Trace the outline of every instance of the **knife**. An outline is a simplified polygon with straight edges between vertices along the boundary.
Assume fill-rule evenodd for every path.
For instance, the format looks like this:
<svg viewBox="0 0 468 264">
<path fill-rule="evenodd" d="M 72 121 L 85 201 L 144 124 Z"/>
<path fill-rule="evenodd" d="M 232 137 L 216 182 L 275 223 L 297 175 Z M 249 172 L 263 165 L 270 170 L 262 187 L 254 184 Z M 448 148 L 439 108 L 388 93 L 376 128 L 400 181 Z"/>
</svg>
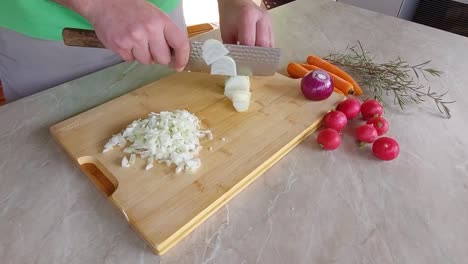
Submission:
<svg viewBox="0 0 468 264">
<path fill-rule="evenodd" d="M 277 72 L 281 56 L 281 50 L 278 48 L 268 48 L 251 46 L 228 44 L 223 44 L 229 52 L 228 56 L 232 58 L 236 63 L 237 71 L 237 75 L 252 76 L 269 76 L 273 75 Z M 65 45 L 70 46 L 84 47 L 101 48 L 106 48 L 100 41 L 93 30 L 89 30 L 70 28 L 63 28 L 62 35 Z M 207 65 L 203 59 L 202 54 L 202 50 L 203 42 L 199 41 L 190 41 L 191 48 L 189 61 L 184 70 L 187 71 L 210 73 L 210 65 Z"/>
</svg>

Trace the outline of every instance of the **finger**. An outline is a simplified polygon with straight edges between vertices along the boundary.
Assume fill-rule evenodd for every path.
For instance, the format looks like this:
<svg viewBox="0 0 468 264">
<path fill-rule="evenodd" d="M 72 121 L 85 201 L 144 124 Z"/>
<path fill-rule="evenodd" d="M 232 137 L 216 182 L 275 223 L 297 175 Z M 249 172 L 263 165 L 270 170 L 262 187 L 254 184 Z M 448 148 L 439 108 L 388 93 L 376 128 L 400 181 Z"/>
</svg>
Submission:
<svg viewBox="0 0 468 264">
<path fill-rule="evenodd" d="M 132 51 L 134 58 L 142 64 L 147 64 L 145 65 L 151 64 L 152 58 L 150 53 L 148 43 L 146 42 L 142 42 L 144 43 L 138 43 L 133 47 Z"/>
<path fill-rule="evenodd" d="M 271 27 L 271 25 L 268 19 L 263 18 L 258 21 L 256 25 L 256 35 L 255 44 L 256 46 L 267 47 L 271 47 L 271 41 L 270 36 L 271 36 L 269 28 Z"/>
<path fill-rule="evenodd" d="M 253 16 L 248 16 L 248 15 L 243 19 L 241 20 L 240 25 L 238 37 L 238 39 L 241 45 L 243 45 L 254 46 L 256 41 L 256 22 Z"/>
<path fill-rule="evenodd" d="M 149 39 L 149 49 L 152 57 L 152 61 L 159 64 L 163 65 L 167 65 L 169 64 L 171 60 L 171 56 L 169 47 L 163 34 L 161 33 L 159 34 L 151 34 L 150 38 Z"/>
<path fill-rule="evenodd" d="M 122 58 L 122 60 L 129 62 L 134 60 L 136 58 L 134 58 L 131 50 L 132 44 L 130 41 L 127 41 L 119 39 L 110 42 L 106 41 L 106 38 L 105 38 L 100 35 L 100 31 L 96 31 L 99 40 L 103 43 L 105 47 L 111 50 Z"/>
<path fill-rule="evenodd" d="M 165 25 L 164 31 L 164 35 L 168 45 L 173 49 L 174 54 L 174 58 L 173 67 L 179 71 L 183 69 L 187 64 L 189 59 L 190 51 L 190 47 L 187 34 L 184 34 L 174 23 L 170 22 Z"/>
<path fill-rule="evenodd" d="M 237 32 L 227 31 L 221 30 L 221 36 L 223 43 L 230 44 L 237 44 L 238 39 L 237 38 Z"/>
<path fill-rule="evenodd" d="M 134 61 L 135 59 L 131 51 L 132 50 L 125 49 L 121 49 L 117 51 L 117 52 L 122 59 L 127 62 Z"/>
</svg>

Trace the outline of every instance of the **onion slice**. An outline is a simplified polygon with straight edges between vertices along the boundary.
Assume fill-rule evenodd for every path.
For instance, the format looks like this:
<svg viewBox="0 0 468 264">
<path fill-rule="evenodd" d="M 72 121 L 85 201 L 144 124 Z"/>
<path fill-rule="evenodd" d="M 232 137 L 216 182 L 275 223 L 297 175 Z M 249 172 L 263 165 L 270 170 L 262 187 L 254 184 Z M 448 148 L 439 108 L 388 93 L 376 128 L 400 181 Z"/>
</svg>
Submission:
<svg viewBox="0 0 468 264">
<path fill-rule="evenodd" d="M 220 41 L 213 39 L 209 39 L 204 42 L 204 43 L 202 47 L 202 56 L 206 64 L 210 65 L 215 62 L 215 61 L 228 54 L 229 52 L 226 48 Z"/>
<path fill-rule="evenodd" d="M 236 64 L 234 60 L 230 57 L 228 56 L 224 56 L 214 61 L 211 65 L 211 74 L 214 75 L 219 75 L 236 76 L 237 74 Z"/>
<path fill-rule="evenodd" d="M 244 112 L 248 110 L 250 102 L 250 92 L 248 92 L 236 90 L 237 91 L 233 91 L 232 96 L 233 105 L 237 112 Z"/>
<path fill-rule="evenodd" d="M 232 94 L 234 91 L 238 91 L 249 92 L 250 90 L 250 83 L 249 76 L 231 76 L 226 80 L 225 85 L 225 90 L 224 95 L 230 99 L 232 100 Z"/>
</svg>

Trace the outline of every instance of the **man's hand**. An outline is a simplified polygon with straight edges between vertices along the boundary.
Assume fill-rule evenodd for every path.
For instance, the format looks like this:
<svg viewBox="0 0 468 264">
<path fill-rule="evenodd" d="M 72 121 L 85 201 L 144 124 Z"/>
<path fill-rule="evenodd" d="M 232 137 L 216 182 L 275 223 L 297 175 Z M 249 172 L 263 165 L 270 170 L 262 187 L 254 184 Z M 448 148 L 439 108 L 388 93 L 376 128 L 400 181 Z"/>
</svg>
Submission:
<svg viewBox="0 0 468 264">
<path fill-rule="evenodd" d="M 171 64 L 171 48 L 174 53 L 173 67 L 178 70 L 183 69 L 187 64 L 189 57 L 190 48 L 187 34 L 177 27 L 166 14 L 152 4 L 145 0 L 57 0 L 55 1 L 73 9 L 85 17 L 93 26 L 100 41 L 108 48 L 120 55 L 126 61 L 131 61 L 136 60 L 143 64 L 156 63 L 166 65 Z"/>
<path fill-rule="evenodd" d="M 251 0 L 218 0 L 220 20 L 220 25 L 221 35 L 223 42 L 231 44 L 237 44 L 253 46 L 271 47 L 274 45 L 273 40 L 273 35 L 271 21 L 269 14 L 258 6 Z"/>
</svg>

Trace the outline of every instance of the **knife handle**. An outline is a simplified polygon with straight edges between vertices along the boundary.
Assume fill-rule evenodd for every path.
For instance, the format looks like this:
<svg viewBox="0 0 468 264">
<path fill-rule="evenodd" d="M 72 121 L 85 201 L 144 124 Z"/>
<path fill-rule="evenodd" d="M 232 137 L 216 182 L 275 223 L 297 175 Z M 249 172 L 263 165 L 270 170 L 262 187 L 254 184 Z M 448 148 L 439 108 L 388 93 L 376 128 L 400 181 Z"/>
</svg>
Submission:
<svg viewBox="0 0 468 264">
<path fill-rule="evenodd" d="M 106 48 L 98 38 L 94 30 L 90 30 L 71 28 L 64 28 L 62 32 L 62 36 L 64 41 L 64 44 L 68 46 L 84 47 L 101 48 Z"/>
</svg>

